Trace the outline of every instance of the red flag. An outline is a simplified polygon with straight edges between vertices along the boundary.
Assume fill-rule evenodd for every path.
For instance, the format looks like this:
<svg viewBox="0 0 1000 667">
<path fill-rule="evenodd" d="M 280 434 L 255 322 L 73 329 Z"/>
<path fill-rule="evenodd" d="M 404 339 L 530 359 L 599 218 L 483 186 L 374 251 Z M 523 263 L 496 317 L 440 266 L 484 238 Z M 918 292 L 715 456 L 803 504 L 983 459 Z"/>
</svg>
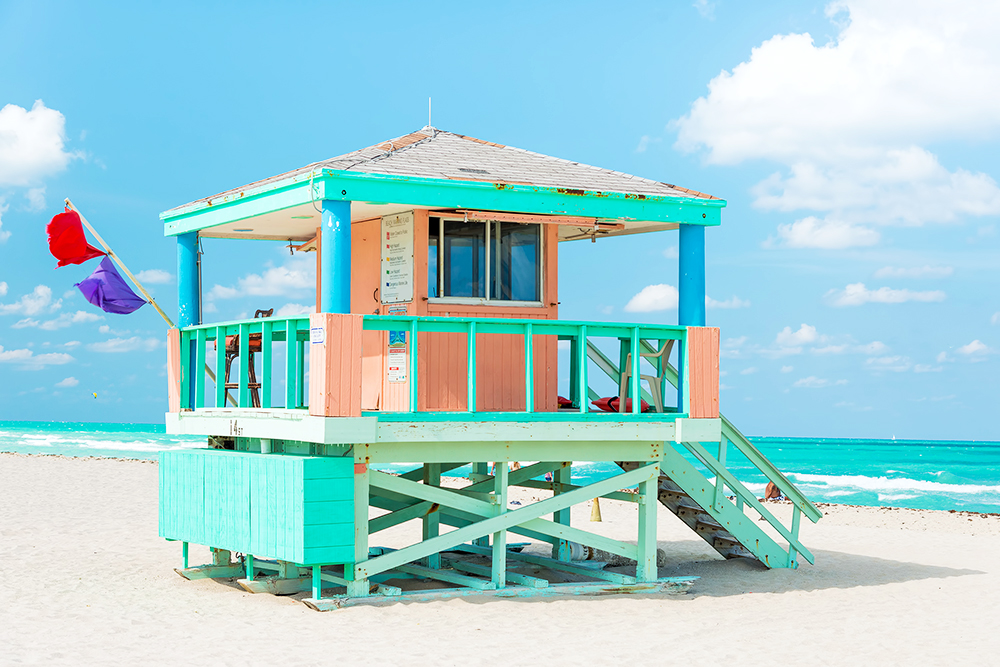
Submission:
<svg viewBox="0 0 1000 667">
<path fill-rule="evenodd" d="M 89 259 L 107 254 L 88 243 L 82 227 L 82 223 L 79 214 L 71 209 L 53 217 L 47 227 L 50 251 L 58 260 L 57 268 L 70 264 L 80 264 Z"/>
</svg>

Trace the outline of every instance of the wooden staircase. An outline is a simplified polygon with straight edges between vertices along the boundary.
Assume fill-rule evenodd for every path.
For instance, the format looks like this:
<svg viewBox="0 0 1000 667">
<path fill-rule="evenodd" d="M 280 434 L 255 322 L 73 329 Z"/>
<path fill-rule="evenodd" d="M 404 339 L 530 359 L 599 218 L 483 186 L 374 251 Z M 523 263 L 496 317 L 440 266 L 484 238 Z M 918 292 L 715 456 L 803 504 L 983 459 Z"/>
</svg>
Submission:
<svg viewBox="0 0 1000 667">
<path fill-rule="evenodd" d="M 823 513 L 721 414 L 723 442 L 714 456 L 701 442 L 666 443 L 658 486 L 659 501 L 725 558 L 748 558 L 758 560 L 769 568 L 797 568 L 799 554 L 809 562 L 814 563 L 814 556 L 799 540 L 800 519 L 803 514 L 815 523 Z M 786 527 L 756 496 L 725 467 L 726 453 L 730 445 L 734 447 L 776 485 L 793 506 L 791 525 Z M 588 357 L 615 382 L 618 378 L 618 367 L 597 348 L 588 342 Z M 682 449 L 694 457 L 714 476 L 714 480 L 707 477 L 682 453 Z M 666 363 L 665 376 L 668 381 L 677 387 L 677 370 Z M 760 526 L 764 521 L 786 542 L 785 547 Z M 627 471 L 639 466 L 638 462 L 618 462 L 619 466 Z M 655 352 L 653 347 L 642 340 L 643 350 Z M 644 390 L 644 400 L 650 399 Z"/>
</svg>

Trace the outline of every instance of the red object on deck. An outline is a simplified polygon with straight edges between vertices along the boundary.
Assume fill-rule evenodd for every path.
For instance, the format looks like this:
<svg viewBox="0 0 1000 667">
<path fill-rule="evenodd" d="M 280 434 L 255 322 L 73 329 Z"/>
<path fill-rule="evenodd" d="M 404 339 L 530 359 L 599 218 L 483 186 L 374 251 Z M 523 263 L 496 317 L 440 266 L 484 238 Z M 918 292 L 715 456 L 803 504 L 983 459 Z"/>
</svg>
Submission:
<svg viewBox="0 0 1000 667">
<path fill-rule="evenodd" d="M 593 405 L 603 411 L 612 412 L 619 412 L 618 407 L 620 402 L 619 397 L 609 397 L 591 401 Z M 631 413 L 632 407 L 632 399 L 627 397 L 625 404 L 625 413 Z M 643 399 L 640 404 L 642 412 L 648 412 L 651 406 Z"/>
<path fill-rule="evenodd" d="M 50 251 L 59 261 L 56 268 L 71 264 L 80 264 L 92 258 L 105 255 L 106 253 L 90 245 L 87 241 L 79 214 L 72 210 L 68 210 L 53 217 L 47 227 Z"/>
<path fill-rule="evenodd" d="M 560 395 L 557 398 L 558 407 L 563 409 L 566 408 L 572 408 L 574 403 L 570 400 Z"/>
</svg>

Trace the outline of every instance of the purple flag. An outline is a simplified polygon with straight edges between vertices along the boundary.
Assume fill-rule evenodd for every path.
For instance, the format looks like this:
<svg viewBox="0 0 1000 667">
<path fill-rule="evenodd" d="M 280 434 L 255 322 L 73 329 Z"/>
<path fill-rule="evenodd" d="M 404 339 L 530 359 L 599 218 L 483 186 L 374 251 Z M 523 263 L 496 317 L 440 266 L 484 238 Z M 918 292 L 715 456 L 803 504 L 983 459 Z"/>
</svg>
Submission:
<svg viewBox="0 0 1000 667">
<path fill-rule="evenodd" d="M 105 257 L 98 268 L 87 278 L 76 285 L 88 301 L 108 313 L 123 314 L 130 314 L 146 303 L 145 299 L 134 293 L 119 275 L 109 257 Z"/>
</svg>

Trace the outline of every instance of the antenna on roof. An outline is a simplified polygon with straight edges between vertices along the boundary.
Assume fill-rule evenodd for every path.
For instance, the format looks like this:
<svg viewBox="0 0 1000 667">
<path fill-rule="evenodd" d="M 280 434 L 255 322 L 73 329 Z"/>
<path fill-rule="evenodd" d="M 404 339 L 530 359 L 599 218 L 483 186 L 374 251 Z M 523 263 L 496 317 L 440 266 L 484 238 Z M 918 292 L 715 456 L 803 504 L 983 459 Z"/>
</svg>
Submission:
<svg viewBox="0 0 1000 667">
<path fill-rule="evenodd" d="M 431 98 L 429 95 L 428 100 L 428 127 L 432 127 L 431 116 L 432 107 L 431 104 Z"/>
</svg>

